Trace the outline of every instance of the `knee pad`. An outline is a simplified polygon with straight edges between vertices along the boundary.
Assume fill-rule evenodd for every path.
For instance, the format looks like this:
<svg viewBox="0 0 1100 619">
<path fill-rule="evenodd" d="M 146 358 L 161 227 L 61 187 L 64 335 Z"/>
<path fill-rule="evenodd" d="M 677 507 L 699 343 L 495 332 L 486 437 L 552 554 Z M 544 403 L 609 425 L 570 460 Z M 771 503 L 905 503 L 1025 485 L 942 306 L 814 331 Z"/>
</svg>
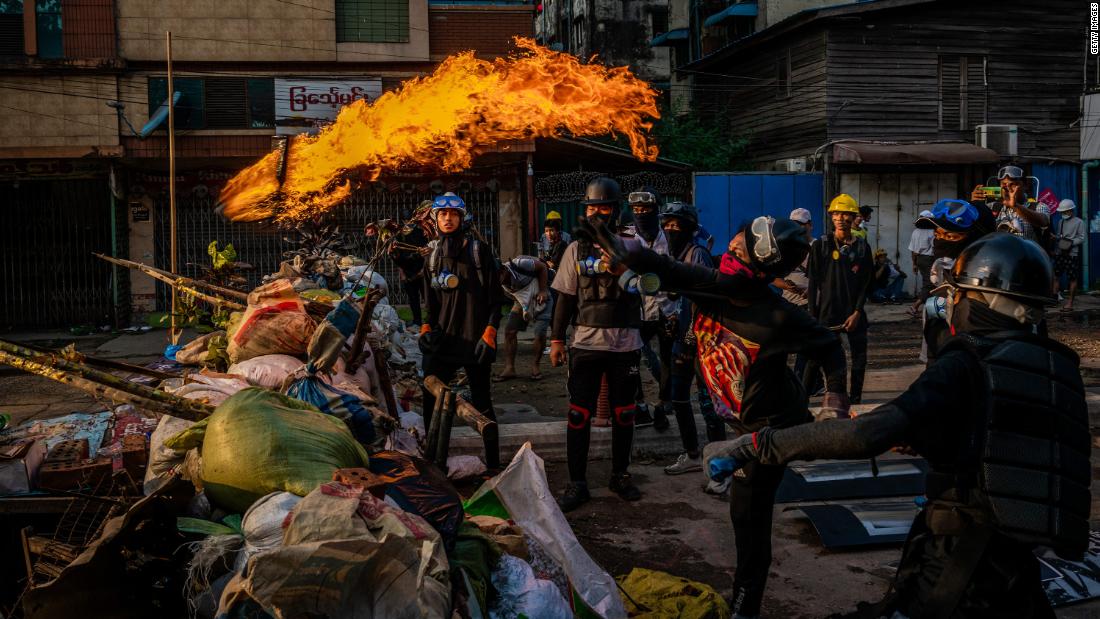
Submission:
<svg viewBox="0 0 1100 619">
<path fill-rule="evenodd" d="M 636 408 L 636 404 L 629 404 L 631 405 L 620 407 L 615 407 L 613 416 L 614 418 L 615 424 L 621 427 L 633 427 L 635 418 Z"/>
<path fill-rule="evenodd" d="M 582 429 L 588 426 L 591 415 L 590 411 L 582 407 L 570 404 L 567 420 L 567 427 L 570 429 Z"/>
</svg>

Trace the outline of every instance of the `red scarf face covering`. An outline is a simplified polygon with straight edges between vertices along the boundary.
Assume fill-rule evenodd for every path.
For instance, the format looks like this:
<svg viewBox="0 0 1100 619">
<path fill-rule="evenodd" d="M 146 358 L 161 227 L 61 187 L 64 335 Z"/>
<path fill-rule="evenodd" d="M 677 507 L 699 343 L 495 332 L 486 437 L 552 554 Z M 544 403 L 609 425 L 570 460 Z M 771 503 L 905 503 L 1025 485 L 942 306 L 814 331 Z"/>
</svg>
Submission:
<svg viewBox="0 0 1100 619">
<path fill-rule="evenodd" d="M 749 278 L 758 278 L 757 274 L 747 265 L 742 262 L 733 252 L 728 252 L 723 254 L 720 262 L 719 271 L 724 274 Z"/>
</svg>

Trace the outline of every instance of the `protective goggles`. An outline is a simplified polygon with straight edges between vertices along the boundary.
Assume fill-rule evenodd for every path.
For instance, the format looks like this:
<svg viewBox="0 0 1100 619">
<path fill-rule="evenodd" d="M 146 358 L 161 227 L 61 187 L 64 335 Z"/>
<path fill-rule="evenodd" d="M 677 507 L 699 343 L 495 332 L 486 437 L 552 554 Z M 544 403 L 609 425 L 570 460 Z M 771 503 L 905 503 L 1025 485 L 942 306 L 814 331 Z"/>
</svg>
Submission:
<svg viewBox="0 0 1100 619">
<path fill-rule="evenodd" d="M 646 191 L 640 191 L 636 192 L 631 192 L 628 196 L 628 204 L 633 205 L 639 204 L 642 205 L 653 205 L 657 204 L 657 198 L 653 193 Z"/>
<path fill-rule="evenodd" d="M 762 216 L 752 220 L 751 231 L 755 239 L 753 247 L 753 253 L 757 263 L 767 266 L 778 263 L 782 258 L 780 250 L 773 233 L 774 218 L 767 216 Z"/>
<path fill-rule="evenodd" d="M 997 179 L 1001 180 L 1005 178 L 1020 179 L 1024 178 L 1024 172 L 1019 166 L 1004 166 L 997 172 Z"/>
<path fill-rule="evenodd" d="M 438 209 L 447 208 L 454 208 L 465 209 L 465 203 L 459 196 L 440 196 L 435 198 L 432 204 L 434 208 Z"/>
<path fill-rule="evenodd" d="M 965 201 L 960 200 L 944 199 L 936 203 L 932 210 L 932 219 L 935 220 L 949 222 L 959 229 L 968 229 L 975 223 L 979 216 L 977 208 Z"/>
</svg>

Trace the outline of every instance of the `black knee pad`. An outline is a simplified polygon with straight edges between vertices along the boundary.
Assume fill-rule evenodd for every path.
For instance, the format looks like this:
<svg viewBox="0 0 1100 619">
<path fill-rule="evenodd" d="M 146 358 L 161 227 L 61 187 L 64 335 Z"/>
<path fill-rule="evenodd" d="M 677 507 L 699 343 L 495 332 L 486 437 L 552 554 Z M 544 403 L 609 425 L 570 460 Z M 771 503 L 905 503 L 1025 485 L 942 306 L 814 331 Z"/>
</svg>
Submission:
<svg viewBox="0 0 1100 619">
<path fill-rule="evenodd" d="M 635 418 L 636 408 L 636 404 L 629 404 L 631 405 L 620 407 L 615 407 L 613 416 L 615 424 L 620 427 L 633 427 Z"/>
<path fill-rule="evenodd" d="M 570 403 L 567 421 L 568 429 L 583 429 L 589 425 L 591 415 L 590 411 L 582 407 Z"/>
</svg>

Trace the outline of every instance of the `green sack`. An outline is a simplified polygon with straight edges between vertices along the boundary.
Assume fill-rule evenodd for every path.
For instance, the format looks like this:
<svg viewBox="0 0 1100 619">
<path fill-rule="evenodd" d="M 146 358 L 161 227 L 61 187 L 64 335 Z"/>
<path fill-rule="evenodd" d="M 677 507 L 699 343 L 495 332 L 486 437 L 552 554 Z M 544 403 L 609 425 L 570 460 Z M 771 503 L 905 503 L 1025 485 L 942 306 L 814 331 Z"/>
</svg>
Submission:
<svg viewBox="0 0 1100 619">
<path fill-rule="evenodd" d="M 230 397 L 218 407 L 207 421 L 202 442 L 202 476 L 205 493 L 213 503 L 241 514 L 256 500 L 269 493 L 284 491 L 304 497 L 320 484 L 331 480 L 336 468 L 368 467 L 368 454 L 356 440 L 343 422 L 301 401 L 261 388 L 247 388 Z"/>
</svg>

